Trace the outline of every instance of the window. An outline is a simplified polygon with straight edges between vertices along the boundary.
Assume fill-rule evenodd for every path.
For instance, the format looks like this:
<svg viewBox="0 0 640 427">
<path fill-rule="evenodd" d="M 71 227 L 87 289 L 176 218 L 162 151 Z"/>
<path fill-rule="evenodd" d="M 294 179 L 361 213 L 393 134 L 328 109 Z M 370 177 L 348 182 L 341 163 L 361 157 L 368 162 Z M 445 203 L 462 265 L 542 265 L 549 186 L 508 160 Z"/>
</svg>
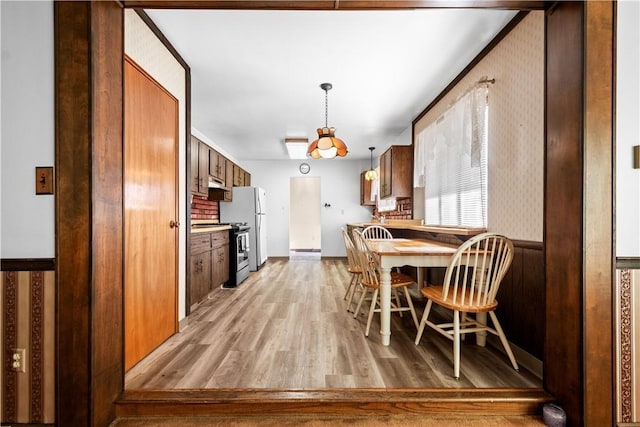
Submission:
<svg viewBox="0 0 640 427">
<path fill-rule="evenodd" d="M 416 186 L 425 188 L 425 223 L 436 225 L 480 227 L 487 228 L 487 201 L 488 91 L 486 87 L 471 89 L 461 97 L 437 120 L 420 133 L 416 142 L 415 153 L 416 164 L 414 182 Z"/>
</svg>

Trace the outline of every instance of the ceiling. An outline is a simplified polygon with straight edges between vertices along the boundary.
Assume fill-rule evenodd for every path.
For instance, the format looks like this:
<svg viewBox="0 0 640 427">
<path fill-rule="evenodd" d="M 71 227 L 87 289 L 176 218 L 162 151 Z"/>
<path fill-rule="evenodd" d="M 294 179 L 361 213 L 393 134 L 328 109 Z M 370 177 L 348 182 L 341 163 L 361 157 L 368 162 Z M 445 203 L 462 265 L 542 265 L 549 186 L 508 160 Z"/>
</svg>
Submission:
<svg viewBox="0 0 640 427">
<path fill-rule="evenodd" d="M 350 150 L 347 158 L 369 159 L 369 146 L 376 146 L 376 156 L 394 142 L 413 120 L 463 69 L 515 15 L 516 11 L 494 10 L 429 9 L 397 11 L 245 11 L 225 10 L 147 10 L 148 14 L 192 69 L 192 126 L 237 160 L 288 159 L 284 138 L 308 137 L 310 143 L 317 137 L 316 129 L 325 123 L 325 92 L 319 87 L 322 82 L 331 82 L 334 88 L 328 92 L 328 125 L 336 128 L 336 136 L 344 140 Z"/>
</svg>

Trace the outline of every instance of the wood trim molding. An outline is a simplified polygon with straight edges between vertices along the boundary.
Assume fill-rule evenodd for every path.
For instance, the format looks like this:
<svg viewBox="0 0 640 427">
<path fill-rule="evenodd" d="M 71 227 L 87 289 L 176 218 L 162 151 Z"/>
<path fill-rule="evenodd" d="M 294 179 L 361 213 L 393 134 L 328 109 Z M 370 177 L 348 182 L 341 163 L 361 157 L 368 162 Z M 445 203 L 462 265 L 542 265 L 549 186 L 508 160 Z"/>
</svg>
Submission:
<svg viewBox="0 0 640 427">
<path fill-rule="evenodd" d="M 626 423 L 632 422 L 633 416 L 633 384 L 634 380 L 633 363 L 633 341 L 632 318 L 633 314 L 632 299 L 632 289 L 633 283 L 631 271 L 627 269 L 623 269 L 619 274 L 618 292 L 619 296 L 618 319 L 616 319 L 620 327 L 619 336 L 619 342 L 616 344 L 619 349 L 619 358 L 618 363 L 620 375 L 619 380 L 619 399 L 618 406 L 620 410 L 620 416 L 619 421 Z"/>
<path fill-rule="evenodd" d="M 88 2 L 56 2 L 54 6 L 55 103 L 56 229 L 56 421 L 56 425 L 75 426 L 109 425 L 114 418 L 113 402 L 123 388 L 123 313 L 122 309 L 123 269 L 123 86 L 124 11 L 117 1 Z"/>
<path fill-rule="evenodd" d="M 502 0 L 372 0 L 308 0 L 304 1 L 278 0 L 133 0 L 123 0 L 125 7 L 130 8 L 159 9 L 251 9 L 274 10 L 391 10 L 400 9 L 445 8 L 449 9 L 464 8 L 502 9 L 535 10 L 542 10 L 546 6 L 544 1 Z"/>
<path fill-rule="evenodd" d="M 584 339 L 583 344 L 584 366 L 584 419 L 588 425 L 610 425 L 615 422 L 614 353 L 615 332 L 613 305 L 614 297 L 612 284 L 615 280 L 614 267 L 615 263 L 614 234 L 614 168 L 613 161 L 615 157 L 614 128 L 615 122 L 614 109 L 615 71 L 614 58 L 615 47 L 614 38 L 614 1 L 584 2 L 584 41 L 585 45 L 584 70 L 584 95 L 583 160 L 585 174 L 582 180 L 583 193 L 583 226 L 584 248 L 589 248 L 583 252 L 583 323 Z"/>
<path fill-rule="evenodd" d="M 640 257 L 616 257 L 616 269 L 640 270 Z"/>
<path fill-rule="evenodd" d="M 412 129 L 414 129 L 416 124 L 456 86 L 468 73 L 472 71 L 474 67 L 502 41 L 526 16 L 530 12 L 526 11 L 521 11 L 494 37 L 491 41 L 451 82 L 412 122 Z"/>
<path fill-rule="evenodd" d="M 376 415 L 433 413 L 454 414 L 539 414 L 543 404 L 554 399 L 542 389 L 348 389 L 318 390 L 226 389 L 213 390 L 125 390 L 116 403 L 118 417 L 137 416 L 185 416 L 295 414 Z"/>
<path fill-rule="evenodd" d="M 38 258 L 16 259 L 9 259 L 5 258 L 0 261 L 0 271 L 54 271 L 56 267 L 55 259 L 51 258 Z"/>
</svg>

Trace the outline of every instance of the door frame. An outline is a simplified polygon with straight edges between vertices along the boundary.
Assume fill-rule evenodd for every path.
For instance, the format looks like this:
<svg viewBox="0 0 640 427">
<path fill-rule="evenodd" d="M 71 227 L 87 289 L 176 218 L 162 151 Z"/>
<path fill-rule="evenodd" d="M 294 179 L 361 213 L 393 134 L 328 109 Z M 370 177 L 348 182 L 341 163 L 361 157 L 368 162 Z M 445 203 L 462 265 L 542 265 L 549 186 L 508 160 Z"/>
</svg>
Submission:
<svg viewBox="0 0 640 427">
<path fill-rule="evenodd" d="M 428 1 L 375 2 L 371 1 L 292 1 L 266 0 L 261 2 L 237 1 L 231 7 L 228 1 L 113 1 L 99 2 L 54 2 L 56 145 L 56 313 L 56 412 L 58 425 L 108 425 L 115 416 L 115 402 L 123 391 L 122 312 L 122 104 L 123 8 L 142 7 L 272 9 L 365 9 L 441 7 L 441 3 Z M 537 9 L 546 8 L 547 16 L 565 7 L 579 8 L 572 12 L 564 47 L 584 54 L 575 78 L 578 83 L 571 94 L 576 100 L 582 125 L 577 134 L 571 133 L 563 142 L 579 153 L 577 158 L 590 173 L 555 182 L 547 181 L 545 188 L 552 184 L 561 192 L 579 194 L 580 205 L 561 220 L 579 223 L 581 231 L 578 237 L 580 254 L 570 253 L 571 262 L 563 267 L 545 268 L 547 284 L 560 277 L 571 292 L 569 299 L 547 302 L 547 316 L 571 305 L 565 316 L 558 319 L 556 324 L 573 335 L 569 341 L 558 341 L 545 337 L 546 348 L 556 348 L 563 358 L 546 360 L 546 372 L 560 372 L 567 362 L 580 366 L 567 372 L 570 382 L 551 377 L 544 380 L 547 391 L 564 400 L 571 423 L 599 425 L 612 425 L 615 399 L 613 395 L 612 319 L 613 225 L 613 164 L 596 160 L 610 155 L 614 148 L 612 103 L 615 91 L 614 61 L 615 4 L 608 2 L 588 2 L 570 6 L 563 2 L 547 4 L 540 1 L 494 1 L 474 3 L 452 0 L 447 7 L 483 7 Z M 545 107 L 564 103 L 561 95 L 546 88 Z M 573 123 L 556 123 L 554 129 L 546 128 L 546 134 L 573 129 Z M 545 150 L 546 180 L 550 178 L 548 169 L 562 162 L 549 157 L 549 150 Z M 560 224 L 545 207 L 545 230 Z M 547 39 L 545 58 L 554 53 L 560 39 Z M 357 413 L 359 402 L 347 401 L 345 396 L 341 408 Z M 546 251 L 562 249 L 559 242 L 546 244 Z M 284 391 L 279 398 L 286 402 L 291 397 Z M 582 343 L 582 337 L 597 336 Z M 403 410 L 401 397 L 396 409 Z M 596 210 L 590 208 L 603 200 Z M 580 390 L 571 389 L 577 383 Z"/>
</svg>

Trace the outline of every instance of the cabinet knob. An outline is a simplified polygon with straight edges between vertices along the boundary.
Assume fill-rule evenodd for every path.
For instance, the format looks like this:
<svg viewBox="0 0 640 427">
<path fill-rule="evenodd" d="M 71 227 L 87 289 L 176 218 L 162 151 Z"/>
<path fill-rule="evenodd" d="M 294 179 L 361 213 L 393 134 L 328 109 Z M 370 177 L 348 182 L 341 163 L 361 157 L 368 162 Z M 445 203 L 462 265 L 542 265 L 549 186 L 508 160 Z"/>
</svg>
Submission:
<svg viewBox="0 0 640 427">
<path fill-rule="evenodd" d="M 178 221 L 171 220 L 169 224 L 170 228 L 178 228 L 180 224 Z"/>
</svg>

